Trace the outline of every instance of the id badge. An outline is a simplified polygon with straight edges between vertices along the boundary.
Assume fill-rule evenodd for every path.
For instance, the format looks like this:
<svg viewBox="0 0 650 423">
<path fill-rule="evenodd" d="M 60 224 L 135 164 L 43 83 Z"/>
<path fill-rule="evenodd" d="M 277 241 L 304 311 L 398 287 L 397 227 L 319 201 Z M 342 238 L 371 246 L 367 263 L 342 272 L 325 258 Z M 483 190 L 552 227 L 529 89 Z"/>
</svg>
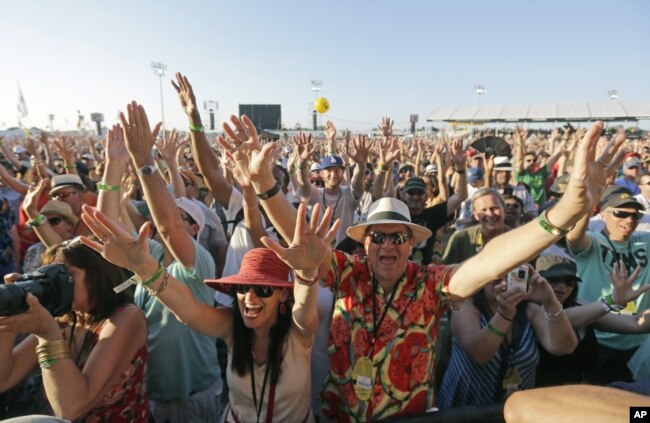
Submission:
<svg viewBox="0 0 650 423">
<path fill-rule="evenodd" d="M 522 383 L 520 375 L 516 367 L 509 367 L 506 371 L 503 381 L 503 389 L 507 392 L 515 391 L 518 390 Z"/>
<path fill-rule="evenodd" d="M 356 395 L 359 400 L 366 401 L 371 398 L 374 376 L 374 369 L 372 361 L 366 357 L 360 357 L 357 361 L 352 372 L 352 377 L 355 381 L 354 390 Z"/>
</svg>

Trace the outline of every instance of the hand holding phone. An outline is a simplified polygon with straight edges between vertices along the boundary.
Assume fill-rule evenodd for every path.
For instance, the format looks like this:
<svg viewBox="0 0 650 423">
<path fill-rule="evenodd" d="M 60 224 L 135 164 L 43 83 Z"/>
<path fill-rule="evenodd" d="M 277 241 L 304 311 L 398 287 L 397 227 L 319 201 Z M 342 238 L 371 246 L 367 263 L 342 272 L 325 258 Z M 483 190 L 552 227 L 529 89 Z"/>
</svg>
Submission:
<svg viewBox="0 0 650 423">
<path fill-rule="evenodd" d="M 529 273 L 529 269 L 526 265 L 522 265 L 510 271 L 507 275 L 507 289 L 511 290 L 514 288 L 519 287 L 523 293 L 527 292 L 528 284 Z"/>
</svg>

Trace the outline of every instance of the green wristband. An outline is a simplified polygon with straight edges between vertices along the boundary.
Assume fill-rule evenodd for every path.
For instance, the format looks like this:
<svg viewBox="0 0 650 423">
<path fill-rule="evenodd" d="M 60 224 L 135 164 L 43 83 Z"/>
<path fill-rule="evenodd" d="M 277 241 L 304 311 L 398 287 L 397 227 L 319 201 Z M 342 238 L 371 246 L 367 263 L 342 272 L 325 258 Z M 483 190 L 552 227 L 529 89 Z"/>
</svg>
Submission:
<svg viewBox="0 0 650 423">
<path fill-rule="evenodd" d="M 488 321 L 487 328 L 492 334 L 493 334 L 500 337 L 504 337 L 505 335 L 505 333 L 496 328 L 489 322 Z"/>
<path fill-rule="evenodd" d="M 41 214 L 32 220 L 27 222 L 27 224 L 31 227 L 38 227 L 43 225 L 47 223 L 47 219 L 45 215 Z"/>
<path fill-rule="evenodd" d="M 149 285 L 158 279 L 163 274 L 165 267 L 161 264 L 160 264 L 158 269 L 153 276 L 145 280 L 140 282 L 142 285 L 147 286 Z"/>
<path fill-rule="evenodd" d="M 108 185 L 103 183 L 99 183 L 97 184 L 97 188 L 98 190 L 111 191 L 119 191 L 120 189 L 120 185 Z"/>
<path fill-rule="evenodd" d="M 191 124 L 189 126 L 190 131 L 193 132 L 198 133 L 203 132 L 204 129 L 202 125 L 200 126 L 198 126 Z"/>
</svg>

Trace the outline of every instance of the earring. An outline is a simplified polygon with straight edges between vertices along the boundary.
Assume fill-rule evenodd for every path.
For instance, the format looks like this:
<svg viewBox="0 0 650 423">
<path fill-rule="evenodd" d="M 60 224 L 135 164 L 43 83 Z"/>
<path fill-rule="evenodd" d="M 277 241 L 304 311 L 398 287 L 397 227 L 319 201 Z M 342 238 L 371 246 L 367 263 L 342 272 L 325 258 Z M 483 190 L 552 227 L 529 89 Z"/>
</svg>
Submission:
<svg viewBox="0 0 650 423">
<path fill-rule="evenodd" d="M 287 310 L 286 309 L 286 302 L 281 302 L 279 306 L 279 311 L 280 315 L 284 315 L 285 314 Z"/>
</svg>

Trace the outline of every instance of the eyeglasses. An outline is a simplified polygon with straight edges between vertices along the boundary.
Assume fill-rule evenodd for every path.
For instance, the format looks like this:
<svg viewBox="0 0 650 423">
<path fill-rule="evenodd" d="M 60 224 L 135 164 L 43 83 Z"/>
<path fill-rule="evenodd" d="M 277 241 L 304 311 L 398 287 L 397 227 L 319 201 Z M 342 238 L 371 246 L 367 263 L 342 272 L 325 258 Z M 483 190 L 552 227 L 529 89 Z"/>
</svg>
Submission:
<svg viewBox="0 0 650 423">
<path fill-rule="evenodd" d="M 510 208 L 519 209 L 522 207 L 517 203 L 507 203 L 505 204 L 506 208 Z"/>
<path fill-rule="evenodd" d="M 413 196 L 421 196 L 425 194 L 425 191 L 415 189 L 411 189 L 407 191 L 406 191 L 408 195 Z"/>
<path fill-rule="evenodd" d="M 560 278 L 558 279 L 547 279 L 550 284 L 556 284 L 563 283 L 568 287 L 572 288 L 576 286 L 577 281 L 575 279 L 565 278 Z"/>
<path fill-rule="evenodd" d="M 384 244 L 387 239 L 394 245 L 401 245 L 405 243 L 413 237 L 407 233 L 401 233 L 397 232 L 386 234 L 388 233 L 370 231 L 366 236 L 369 236 L 372 243 L 380 245 Z"/>
<path fill-rule="evenodd" d="M 248 293 L 252 289 L 256 296 L 262 298 L 268 298 L 272 296 L 274 291 L 274 287 L 270 286 L 254 285 L 237 285 L 236 290 L 238 294 L 244 295 Z"/>
<path fill-rule="evenodd" d="M 399 169 L 399 173 L 412 172 L 415 170 L 411 168 L 404 168 L 400 170 Z"/>
<path fill-rule="evenodd" d="M 58 200 L 59 199 L 63 200 L 72 195 L 76 195 L 79 193 L 76 191 L 72 191 L 68 192 L 59 192 L 52 194 L 52 196 L 53 198 Z"/>
<path fill-rule="evenodd" d="M 634 220 L 640 220 L 643 215 L 643 213 L 639 212 L 628 212 L 620 210 L 608 210 L 607 212 L 612 214 L 615 217 L 621 219 L 625 219 L 629 217 L 630 217 Z"/>
<path fill-rule="evenodd" d="M 48 223 L 53 226 L 56 226 L 62 222 L 63 218 L 61 217 L 52 217 L 47 219 Z"/>
</svg>

